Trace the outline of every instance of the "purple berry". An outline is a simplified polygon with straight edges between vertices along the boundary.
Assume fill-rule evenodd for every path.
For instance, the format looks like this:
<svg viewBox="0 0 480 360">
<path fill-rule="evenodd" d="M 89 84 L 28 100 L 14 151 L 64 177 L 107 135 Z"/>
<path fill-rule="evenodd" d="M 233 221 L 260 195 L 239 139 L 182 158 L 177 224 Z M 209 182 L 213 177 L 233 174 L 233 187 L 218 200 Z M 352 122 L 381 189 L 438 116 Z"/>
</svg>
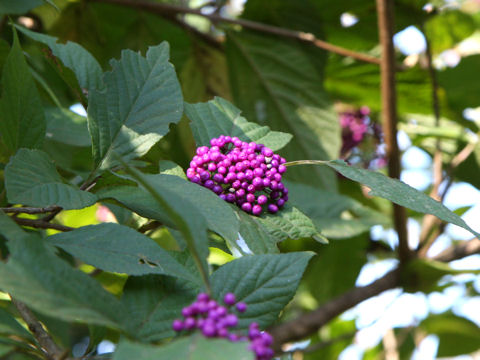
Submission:
<svg viewBox="0 0 480 360">
<path fill-rule="evenodd" d="M 250 212 L 252 211 L 252 207 L 251 203 L 247 202 L 244 202 L 241 206 L 242 210 L 244 210 L 246 212 Z"/>
<path fill-rule="evenodd" d="M 266 195 L 260 195 L 259 197 L 258 195 L 257 201 L 259 205 L 262 205 L 267 203 L 268 199 Z"/>
<path fill-rule="evenodd" d="M 240 302 L 236 304 L 236 308 L 238 312 L 242 313 L 246 311 L 247 310 L 247 306 L 246 303 L 242 302 Z"/>
<path fill-rule="evenodd" d="M 252 208 L 252 214 L 256 216 L 259 216 L 260 215 L 262 211 L 262 207 L 259 205 L 254 205 Z"/>
<path fill-rule="evenodd" d="M 195 318 L 191 317 L 187 317 L 184 322 L 185 328 L 185 329 L 190 330 L 196 327 L 196 322 Z"/>
<path fill-rule="evenodd" d="M 181 320 L 175 319 L 172 324 L 172 329 L 177 332 L 179 332 L 183 330 L 184 328 L 184 324 Z"/>
<path fill-rule="evenodd" d="M 278 212 L 278 208 L 277 206 L 273 204 L 269 204 L 267 209 L 268 209 L 269 212 L 273 214 L 276 214 L 274 213 Z"/>
<path fill-rule="evenodd" d="M 232 293 L 226 293 L 223 300 L 225 304 L 230 306 L 235 304 L 236 300 L 235 295 Z"/>
</svg>

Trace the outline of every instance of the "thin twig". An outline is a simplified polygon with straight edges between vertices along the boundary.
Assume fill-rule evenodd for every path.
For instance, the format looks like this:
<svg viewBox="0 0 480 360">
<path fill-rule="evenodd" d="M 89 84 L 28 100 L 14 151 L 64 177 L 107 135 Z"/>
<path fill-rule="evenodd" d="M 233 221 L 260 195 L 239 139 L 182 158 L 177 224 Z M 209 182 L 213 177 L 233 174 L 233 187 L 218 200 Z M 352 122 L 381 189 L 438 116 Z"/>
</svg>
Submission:
<svg viewBox="0 0 480 360">
<path fill-rule="evenodd" d="M 393 1 L 389 0 L 377 0 L 378 27 L 382 51 L 381 62 L 381 83 L 382 105 L 382 125 L 385 136 L 385 140 L 387 147 L 388 169 L 388 173 L 391 178 L 400 178 L 400 154 L 397 142 L 397 118 L 396 99 L 395 76 L 395 64 L 393 40 L 393 23 L 394 19 L 393 6 Z M 393 203 L 393 217 L 395 229 L 398 235 L 399 243 L 398 253 L 401 264 L 405 263 L 412 255 L 408 245 L 407 221 L 406 209 Z"/>
<path fill-rule="evenodd" d="M 41 219 L 28 219 L 16 217 L 11 217 L 17 224 L 36 228 L 47 229 L 53 229 L 65 232 L 75 230 L 74 228 L 67 226 L 48 222 Z"/>
<path fill-rule="evenodd" d="M 31 311 L 25 304 L 12 298 L 12 303 L 14 304 L 23 320 L 25 321 L 29 329 L 32 333 L 37 341 L 40 345 L 47 359 L 52 360 L 62 360 L 67 358 L 68 352 L 62 349 L 56 344 L 52 338 L 47 332 L 42 325 Z"/>
<path fill-rule="evenodd" d="M 439 261 L 447 262 L 463 258 L 472 255 L 480 253 L 480 240 L 476 238 L 467 241 L 463 241 L 457 245 L 448 248 L 432 259 Z"/>
<path fill-rule="evenodd" d="M 8 207 L 0 208 L 0 210 L 6 213 L 13 213 L 18 214 L 22 213 L 29 214 L 38 214 L 47 213 L 58 210 L 58 206 L 50 206 L 48 207 L 39 208 L 33 207 Z"/>
<path fill-rule="evenodd" d="M 178 14 L 192 14 L 206 18 L 210 20 L 214 23 L 221 22 L 239 25 L 245 28 L 261 32 L 293 39 L 309 43 L 315 46 L 340 55 L 353 58 L 360 61 L 376 64 L 381 64 L 378 58 L 337 46 L 316 38 L 313 34 L 283 28 L 243 19 L 226 18 L 216 13 L 207 14 L 198 9 L 194 9 L 167 3 L 163 3 L 128 0 L 88 0 L 92 2 L 100 2 L 114 4 L 134 8 L 145 10 L 163 16 L 170 16 Z"/>
<path fill-rule="evenodd" d="M 160 222 L 155 220 L 151 221 L 150 221 L 141 226 L 137 231 L 141 233 L 145 233 L 148 231 L 156 229 L 161 226 L 164 225 Z"/>
</svg>

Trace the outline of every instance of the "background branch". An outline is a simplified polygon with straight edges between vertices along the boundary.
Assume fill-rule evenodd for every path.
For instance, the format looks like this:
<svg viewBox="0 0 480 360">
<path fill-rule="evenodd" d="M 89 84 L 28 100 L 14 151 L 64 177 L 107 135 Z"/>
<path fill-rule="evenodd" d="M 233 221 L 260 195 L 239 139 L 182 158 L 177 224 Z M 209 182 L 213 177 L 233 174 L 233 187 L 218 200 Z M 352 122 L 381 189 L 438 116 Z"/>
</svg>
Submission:
<svg viewBox="0 0 480 360">
<path fill-rule="evenodd" d="M 393 1 L 389 0 L 377 0 L 378 25 L 381 48 L 382 47 L 381 66 L 382 126 L 384 131 L 387 148 L 388 170 L 388 175 L 392 178 L 400 178 L 400 154 L 397 142 L 397 120 L 396 99 L 395 76 L 395 65 L 393 39 L 393 26 L 394 20 Z M 399 247 L 398 251 L 401 265 L 410 258 L 411 252 L 408 246 L 407 220 L 406 209 L 393 203 L 393 219 L 395 229 L 398 235 L 399 243 Z"/>
<path fill-rule="evenodd" d="M 385 275 L 381 278 L 366 286 L 362 287 L 357 287 L 324 304 L 312 312 L 306 313 L 295 319 L 278 325 L 268 330 L 274 338 L 274 347 L 277 352 L 281 349 L 281 345 L 287 342 L 299 340 L 310 335 L 339 315 L 350 308 L 367 299 L 377 295 L 386 290 L 392 289 L 398 286 L 400 282 L 399 269 L 395 269 Z"/>
<path fill-rule="evenodd" d="M 52 360 L 62 360 L 67 358 L 68 351 L 62 350 L 54 341 L 51 337 L 46 331 L 42 325 L 31 311 L 25 304 L 12 298 L 11 299 L 12 302 L 17 309 L 19 313 L 22 318 L 26 323 L 28 327 L 41 347 L 47 359 Z"/>
<path fill-rule="evenodd" d="M 274 349 L 280 353 L 282 344 L 292 341 L 297 341 L 309 336 L 338 316 L 347 310 L 362 302 L 387 290 L 401 286 L 401 268 L 396 268 L 372 283 L 366 286 L 354 288 L 324 304 L 312 312 L 306 313 L 290 321 L 274 326 L 268 330 L 274 338 Z M 476 238 L 462 242 L 445 250 L 440 254 L 433 258 L 433 260 L 447 262 L 455 260 L 475 254 L 480 253 L 480 240 Z"/>
<path fill-rule="evenodd" d="M 0 208 L 0 210 L 6 213 L 11 213 L 18 214 L 22 213 L 31 214 L 38 214 L 51 212 L 55 211 L 60 207 L 56 206 L 51 206 L 47 207 L 40 208 L 32 207 L 8 207 Z"/>
<path fill-rule="evenodd" d="M 114 4 L 134 8 L 145 10 L 164 17 L 170 17 L 179 14 L 191 14 L 203 17 L 208 19 L 214 23 L 221 22 L 239 25 L 245 28 L 270 34 L 298 40 L 309 43 L 319 48 L 344 56 L 351 57 L 357 60 L 369 63 L 380 64 L 380 60 L 378 58 L 337 46 L 316 38 L 313 34 L 283 28 L 247 20 L 241 19 L 225 18 L 217 13 L 207 14 L 198 9 L 194 9 L 167 3 L 156 3 L 144 1 L 124 0 L 88 0 L 92 2 L 100 2 Z"/>
<path fill-rule="evenodd" d="M 51 223 L 47 221 L 45 221 L 41 219 L 28 219 L 15 217 L 11 217 L 16 223 L 20 225 L 34 227 L 34 228 L 49 229 L 53 229 L 65 232 L 74 230 L 74 228 L 67 226 L 64 225 Z"/>
</svg>

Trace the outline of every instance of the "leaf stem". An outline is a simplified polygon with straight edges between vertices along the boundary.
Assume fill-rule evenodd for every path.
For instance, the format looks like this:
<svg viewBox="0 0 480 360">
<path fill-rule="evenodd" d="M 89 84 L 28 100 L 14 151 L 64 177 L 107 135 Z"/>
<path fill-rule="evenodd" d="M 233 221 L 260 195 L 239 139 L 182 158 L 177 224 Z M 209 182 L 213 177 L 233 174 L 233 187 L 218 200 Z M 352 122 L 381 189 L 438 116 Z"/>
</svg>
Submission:
<svg viewBox="0 0 480 360">
<path fill-rule="evenodd" d="M 322 160 L 296 160 L 298 161 L 293 161 L 284 163 L 284 166 L 289 167 L 289 166 L 306 165 L 327 165 L 328 161 Z"/>
</svg>

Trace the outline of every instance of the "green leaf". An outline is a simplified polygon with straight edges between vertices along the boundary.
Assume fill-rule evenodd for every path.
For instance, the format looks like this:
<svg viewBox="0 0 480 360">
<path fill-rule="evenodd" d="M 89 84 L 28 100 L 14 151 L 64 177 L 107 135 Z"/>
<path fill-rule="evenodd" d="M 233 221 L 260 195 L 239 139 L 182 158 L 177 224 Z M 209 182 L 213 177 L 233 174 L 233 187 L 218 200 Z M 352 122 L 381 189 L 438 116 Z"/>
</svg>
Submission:
<svg viewBox="0 0 480 360">
<path fill-rule="evenodd" d="M 70 232 L 56 234 L 47 238 L 49 243 L 61 248 L 84 262 L 106 271 L 124 273 L 131 275 L 156 274 L 162 274 L 179 277 L 192 281 L 198 280 L 179 263 L 165 250 L 148 237 L 128 227 L 112 223 L 101 224 L 82 227 Z"/>
<path fill-rule="evenodd" d="M 312 237 L 316 240 L 322 242 L 327 242 L 323 235 L 319 232 L 310 218 L 309 218 L 297 208 L 289 205 L 286 205 L 283 209 L 276 214 L 267 214 L 257 219 L 266 227 L 266 228 L 277 241 L 283 241 L 289 238 L 292 239 L 298 239 Z"/>
<path fill-rule="evenodd" d="M 236 241 L 239 228 L 239 222 L 234 212 L 230 206 L 211 191 L 205 188 L 173 175 L 145 175 L 152 185 L 171 200 L 170 205 L 178 207 L 179 212 L 186 218 L 197 218 L 206 223 L 208 228 L 230 241 Z M 175 227 L 168 215 L 143 188 L 121 186 L 101 191 L 97 194 L 99 198 L 113 198 L 137 213 L 142 216 L 158 220 L 166 224 L 171 227 Z"/>
<path fill-rule="evenodd" d="M 64 66 L 72 70 L 75 74 L 81 88 L 88 90 L 101 88 L 102 84 L 102 70 L 96 59 L 85 49 L 79 44 L 69 41 L 65 44 L 59 43 L 56 37 L 51 36 L 35 32 L 32 31 L 20 26 L 15 26 L 18 30 L 30 38 L 46 45 L 50 48 L 53 54 L 61 60 Z"/>
<path fill-rule="evenodd" d="M 426 22 L 425 27 L 426 36 L 429 40 L 432 51 L 437 54 L 445 50 L 450 49 L 469 36 L 476 30 L 477 26 L 472 16 L 460 10 L 448 10 L 439 13 L 432 17 Z"/>
<path fill-rule="evenodd" d="M 276 245 L 277 240 L 260 221 L 258 217 L 251 216 L 240 210 L 236 212 L 239 217 L 240 223 L 239 239 L 236 244 L 237 245 L 236 249 L 242 254 L 258 254 L 279 253 L 278 249 Z M 244 241 L 247 248 L 242 247 L 238 242 Z"/>
<path fill-rule="evenodd" d="M 446 275 L 473 274 L 480 274 L 480 270 L 467 269 L 463 270 L 459 270 L 451 268 L 450 265 L 445 263 L 428 259 L 415 259 L 408 264 L 402 276 L 403 285 L 406 291 L 413 292 L 420 291 L 427 293 L 437 290 L 438 288 L 437 282 Z"/>
<path fill-rule="evenodd" d="M 210 139 L 223 135 L 237 136 L 243 141 L 253 141 L 264 145 L 275 151 L 284 147 L 291 139 L 292 135 L 286 133 L 271 131 L 268 127 L 249 122 L 244 118 L 240 116 L 241 111 L 226 100 L 217 96 L 215 99 L 205 103 L 189 104 L 185 104 L 185 112 L 191 121 L 191 127 L 197 146 L 210 146 Z"/>
<path fill-rule="evenodd" d="M 222 299 L 227 292 L 234 293 L 238 301 L 246 302 L 248 306 L 247 311 L 239 316 L 239 328 L 244 329 L 253 321 L 259 322 L 260 327 L 266 327 L 275 321 L 281 311 L 293 297 L 306 266 L 313 253 L 303 252 L 293 252 L 285 254 L 275 254 L 246 256 L 232 261 L 222 266 L 212 274 L 211 279 L 213 296 L 217 299 Z"/>
<path fill-rule="evenodd" d="M 367 256 L 366 249 L 368 245 L 368 240 L 365 235 L 350 238 L 339 241 L 333 241 L 327 246 L 320 246 L 314 250 L 318 255 L 310 262 L 308 270 L 303 277 L 304 281 L 313 297 L 317 300 L 320 305 L 342 294 L 355 286 L 356 280 L 361 269 L 365 264 L 367 260 Z"/>
<path fill-rule="evenodd" d="M 165 360 L 170 359 L 207 360 L 224 360 L 227 356 L 229 360 L 253 360 L 254 356 L 253 352 L 249 351 L 247 342 L 239 342 L 235 343 L 222 339 L 209 339 L 197 334 L 174 341 L 162 346 L 144 345 L 126 341 L 121 341 L 114 354 L 113 360 L 129 360 L 133 358 L 140 360 Z"/>
<path fill-rule="evenodd" d="M 245 31 L 239 33 L 229 32 L 226 51 L 229 65 L 233 96 L 235 103 L 244 113 L 246 117 L 262 125 L 267 124 L 274 130 L 279 129 L 295 135 L 284 152 L 290 155 L 288 160 L 301 159 L 333 159 L 338 157 L 341 142 L 339 121 L 323 88 L 321 76 L 309 57 L 295 46 L 275 37 L 255 35 Z M 321 169 L 304 169 L 295 169 L 289 176 L 301 182 L 306 182 L 330 189 L 336 189 L 336 178 L 332 172 Z"/>
<path fill-rule="evenodd" d="M 36 7 L 42 5 L 42 0 L 17 0 L 13 1 L 4 1 L 0 2 L 0 14 L 23 14 Z"/>
<path fill-rule="evenodd" d="M 29 148 L 37 148 L 41 147 L 45 134 L 45 130 L 46 126 L 41 99 L 21 49 L 17 35 L 14 32 L 14 39 L 12 47 L 5 64 L 3 68 L 2 82 L 2 97 L 0 100 L 0 132 L 2 136 L 4 144 L 13 152 L 22 147 Z"/>
<path fill-rule="evenodd" d="M 159 163 L 159 169 L 161 174 L 178 176 L 185 180 L 187 180 L 186 174 L 185 173 L 181 167 L 177 164 L 171 161 L 167 160 L 161 160 Z"/>
<path fill-rule="evenodd" d="M 0 334 L 12 335 L 16 335 L 28 339 L 32 339 L 32 335 L 8 312 L 0 307 Z"/>
<path fill-rule="evenodd" d="M 89 96 L 88 119 L 90 133 L 92 137 L 94 159 L 97 168 L 105 169 L 114 165 L 116 161 L 112 157 L 113 152 L 119 155 L 126 160 L 141 156 L 145 153 L 168 132 L 170 123 L 178 123 L 182 115 L 183 103 L 180 87 L 173 66 L 168 62 L 169 50 L 167 42 L 148 49 L 145 59 L 138 53 L 127 50 L 122 51 L 121 60 L 111 60 L 112 71 L 105 73 L 104 78 L 105 88 L 99 91 L 92 91 Z"/>
<path fill-rule="evenodd" d="M 156 276 L 151 275 L 139 277 L 135 276 L 129 278 L 124 288 L 122 301 L 128 312 L 127 331 L 139 341 L 146 342 L 158 341 L 176 335 L 171 326 L 174 319 L 181 318 L 182 308 L 187 306 L 195 300 L 196 295 L 200 292 L 200 288 L 192 283 L 178 279 L 169 278 L 164 276 Z M 196 272 L 195 267 L 184 264 Z"/>
<path fill-rule="evenodd" d="M 438 80 L 440 85 L 446 90 L 448 105 L 458 113 L 461 114 L 466 107 L 478 107 L 478 96 L 476 96 L 480 91 L 480 82 L 476 81 L 472 81 L 472 74 L 476 74 L 480 65 L 480 55 L 465 56 L 456 67 L 447 69 L 443 71 L 438 72 Z"/>
<path fill-rule="evenodd" d="M 64 184 L 54 165 L 45 153 L 39 150 L 20 149 L 14 157 L 13 156 L 5 169 L 5 182 L 8 200 L 12 203 L 43 207 L 57 205 L 67 209 L 80 209 L 91 205 L 95 203 L 97 199 L 95 195 L 81 190 L 71 185 Z"/>
<path fill-rule="evenodd" d="M 307 215 L 320 230 L 323 235 L 330 239 L 343 239 L 355 236 L 370 230 L 371 226 L 379 224 L 389 226 L 391 221 L 389 217 L 364 206 L 351 198 L 332 192 L 327 191 L 303 184 L 288 182 L 284 182 L 289 191 L 289 203 Z"/>
<path fill-rule="evenodd" d="M 73 269 L 65 262 L 54 255 L 53 249 L 34 234 L 17 237 L 10 237 L 7 244 L 11 253 L 7 263 L 0 263 L 0 290 L 7 292 L 33 309 L 45 314 L 67 321 L 78 321 L 115 327 L 120 328 L 125 310 L 118 300 L 111 294 L 105 291 L 100 284 L 81 271 Z M 4 215 L 0 213 L 1 222 L 13 222 Z"/>
<path fill-rule="evenodd" d="M 472 229 L 457 215 L 444 206 L 444 205 L 425 194 L 398 180 L 389 178 L 381 173 L 353 167 L 340 160 L 325 162 L 326 165 L 336 170 L 344 176 L 367 186 L 371 189 L 370 196 L 378 196 L 389 200 L 397 204 L 421 213 L 432 214 L 445 221 L 461 227 L 471 232 L 475 237 L 479 237 L 480 235 Z"/>
<path fill-rule="evenodd" d="M 66 144 L 74 146 L 83 147 L 91 146 L 91 139 L 88 130 L 86 118 L 79 115 L 67 109 L 54 107 L 45 108 L 45 116 L 47 120 L 46 131 L 46 137 L 49 139 Z"/>
<path fill-rule="evenodd" d="M 437 357 L 452 357 L 454 356 L 468 354 L 480 349 L 480 328 L 473 322 L 464 318 L 456 316 L 450 313 L 443 313 L 445 314 L 431 315 L 424 320 L 424 321 L 418 326 L 428 333 L 437 335 L 439 338 L 439 346 L 437 352 Z"/>
</svg>

